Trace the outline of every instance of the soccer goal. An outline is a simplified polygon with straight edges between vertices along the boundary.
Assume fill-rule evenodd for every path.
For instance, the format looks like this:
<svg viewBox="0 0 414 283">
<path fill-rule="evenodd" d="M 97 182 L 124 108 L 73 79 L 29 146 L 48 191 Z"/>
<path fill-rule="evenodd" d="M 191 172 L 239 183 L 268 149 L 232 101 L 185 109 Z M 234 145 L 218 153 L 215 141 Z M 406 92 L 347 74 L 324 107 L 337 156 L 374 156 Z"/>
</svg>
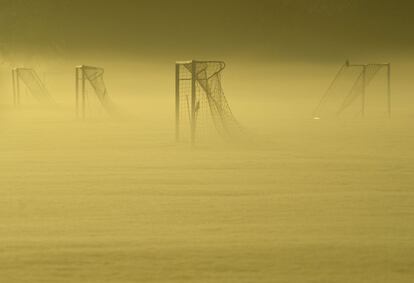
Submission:
<svg viewBox="0 0 414 283">
<path fill-rule="evenodd" d="M 180 62 L 176 62 L 176 90 L 175 95 L 176 109 L 176 141 L 191 142 L 193 145 L 197 140 L 211 137 L 214 132 L 225 138 L 233 138 L 241 134 L 241 127 L 233 115 L 222 88 L 222 73 L 225 68 L 225 63 L 220 61 L 194 61 Z"/>
<path fill-rule="evenodd" d="M 51 96 L 45 85 L 39 77 L 35 70 L 30 68 L 13 68 L 12 71 L 13 96 L 13 102 L 15 106 L 20 105 L 21 101 L 22 93 L 24 91 L 31 94 L 35 99 L 42 103 L 48 103 L 52 102 Z"/>
<path fill-rule="evenodd" d="M 103 78 L 104 74 L 104 69 L 98 67 L 81 65 L 76 67 L 75 73 L 76 79 L 76 93 L 75 97 L 76 101 L 76 115 L 85 119 L 87 114 L 87 109 L 91 110 L 89 106 L 90 106 L 92 98 L 89 95 L 90 91 L 89 90 L 91 87 L 92 92 L 106 112 L 111 115 L 114 114 L 114 108 L 112 103 L 108 95 L 108 92 Z"/>
<path fill-rule="evenodd" d="M 365 116 L 367 109 L 367 101 L 368 93 L 371 98 L 381 99 L 384 102 L 382 107 L 389 117 L 391 117 L 391 64 L 371 63 L 373 64 L 351 64 L 348 60 L 340 69 L 331 83 L 329 87 L 323 96 L 314 112 L 314 117 L 319 118 L 330 112 L 338 116 L 342 115 L 347 111 L 353 108 L 359 116 Z"/>
</svg>

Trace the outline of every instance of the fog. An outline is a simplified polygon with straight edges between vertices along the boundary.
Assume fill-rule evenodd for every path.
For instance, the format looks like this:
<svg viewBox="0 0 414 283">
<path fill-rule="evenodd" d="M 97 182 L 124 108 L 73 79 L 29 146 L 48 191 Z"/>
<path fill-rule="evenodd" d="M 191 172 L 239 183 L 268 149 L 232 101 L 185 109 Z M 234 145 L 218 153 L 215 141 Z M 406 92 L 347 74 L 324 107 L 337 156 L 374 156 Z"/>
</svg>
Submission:
<svg viewBox="0 0 414 283">
<path fill-rule="evenodd" d="M 364 282 L 413 282 L 413 199 L 414 169 L 413 100 L 414 84 L 411 79 L 414 62 L 407 5 L 368 1 L 336 1 L 337 5 L 324 1 L 261 1 L 256 5 L 243 1 L 226 1 L 220 5 L 214 1 L 207 7 L 199 2 L 180 1 L 166 4 L 156 2 L 148 4 L 104 1 L 72 2 L 54 1 L 3 1 L 0 88 L 0 275 L 4 282 Z M 242 127 L 243 136 L 225 140 L 215 131 L 191 144 L 187 141 L 175 142 L 175 61 L 192 60 L 223 60 L 226 64 L 221 83 L 233 114 Z M 343 115 L 326 115 L 314 120 L 314 110 L 341 66 L 348 59 L 355 63 L 391 63 L 392 117 L 387 114 L 386 72 L 381 71 L 366 90 L 367 101 L 365 117 L 360 116 L 360 102 L 356 101 Z M 85 120 L 75 114 L 75 67 L 83 64 L 105 68 L 104 81 L 117 115 L 108 114 L 88 82 Z M 20 105 L 13 105 L 12 67 L 34 68 L 53 99 L 53 103 L 40 103 L 22 85 Z M 344 27 L 342 23 L 352 16 L 354 20 Z"/>
</svg>

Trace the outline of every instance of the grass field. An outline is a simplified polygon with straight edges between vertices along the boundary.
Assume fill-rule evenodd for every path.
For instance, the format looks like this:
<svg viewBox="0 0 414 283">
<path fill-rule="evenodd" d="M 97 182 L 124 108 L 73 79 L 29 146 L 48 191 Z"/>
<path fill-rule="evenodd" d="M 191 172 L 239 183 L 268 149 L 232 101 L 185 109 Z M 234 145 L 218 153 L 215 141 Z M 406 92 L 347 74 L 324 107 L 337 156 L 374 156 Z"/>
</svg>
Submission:
<svg viewBox="0 0 414 283">
<path fill-rule="evenodd" d="M 9 118 L 0 131 L 0 282 L 294 282 L 414 282 L 414 131 L 410 121 L 328 123 L 321 121 L 290 121 L 286 127 L 277 121 L 261 136 L 248 145 L 205 145 L 194 148 L 174 144 L 172 128 L 163 122 L 150 127 L 151 121 L 107 122 L 93 121 L 85 122 L 28 118 L 16 120 Z"/>
</svg>

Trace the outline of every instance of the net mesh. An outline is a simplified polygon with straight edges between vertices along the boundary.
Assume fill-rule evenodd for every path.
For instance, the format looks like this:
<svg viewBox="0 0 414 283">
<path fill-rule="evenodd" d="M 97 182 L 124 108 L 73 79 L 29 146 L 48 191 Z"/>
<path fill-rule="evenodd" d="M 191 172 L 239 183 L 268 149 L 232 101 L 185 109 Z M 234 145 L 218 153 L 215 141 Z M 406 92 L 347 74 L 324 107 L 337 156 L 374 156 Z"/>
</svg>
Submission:
<svg viewBox="0 0 414 283">
<path fill-rule="evenodd" d="M 49 92 L 35 71 L 36 70 L 30 69 L 25 69 L 21 68 L 15 70 L 19 80 L 23 82 L 27 89 L 32 95 L 35 99 L 41 102 L 50 102 L 52 101 L 51 96 Z"/>
<path fill-rule="evenodd" d="M 314 113 L 314 117 L 329 116 L 334 114 L 338 116 L 347 113 L 356 115 L 360 115 L 363 105 L 365 97 L 364 94 L 368 89 L 373 81 L 381 70 L 389 66 L 382 64 L 350 65 L 347 61 L 341 68 L 334 79 L 326 92 L 320 101 Z M 358 99 L 362 100 L 360 106 L 357 106 Z"/>
<path fill-rule="evenodd" d="M 192 117 L 194 114 L 194 131 L 196 140 L 205 139 L 210 139 L 215 136 L 214 133 L 218 133 L 220 137 L 229 138 L 234 138 L 241 135 L 242 129 L 233 114 L 224 93 L 221 82 L 222 78 L 222 72 L 226 66 L 223 62 L 192 62 L 179 65 L 179 88 L 180 140 L 187 140 L 191 137 Z M 192 101 L 192 96 L 193 78 L 195 89 L 195 102 Z"/>
</svg>

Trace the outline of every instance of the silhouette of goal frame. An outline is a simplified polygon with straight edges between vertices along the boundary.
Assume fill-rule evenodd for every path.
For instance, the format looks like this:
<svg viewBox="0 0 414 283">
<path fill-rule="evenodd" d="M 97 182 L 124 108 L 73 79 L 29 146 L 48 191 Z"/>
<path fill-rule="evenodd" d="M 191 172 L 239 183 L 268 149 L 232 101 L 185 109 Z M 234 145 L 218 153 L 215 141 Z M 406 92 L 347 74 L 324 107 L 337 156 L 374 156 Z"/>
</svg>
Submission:
<svg viewBox="0 0 414 283">
<path fill-rule="evenodd" d="M 182 111 L 181 107 L 182 103 L 181 98 L 181 85 L 185 82 L 190 82 L 190 98 L 187 102 L 188 114 L 189 118 L 190 136 L 190 141 L 193 146 L 196 141 L 197 119 L 197 113 L 199 106 L 197 102 L 197 82 L 200 86 L 200 79 L 197 73 L 197 64 L 218 64 L 219 68 L 216 72 L 209 76 L 212 77 L 220 73 L 224 70 L 226 65 L 224 61 L 205 61 L 191 60 L 189 61 L 177 61 L 175 67 L 175 117 L 176 123 L 175 127 L 176 141 L 179 142 L 181 141 L 181 111 Z M 183 66 L 188 76 L 183 78 L 182 70 Z M 206 78 L 207 82 L 209 78 Z"/>
<path fill-rule="evenodd" d="M 52 100 L 50 94 L 45 85 L 40 78 L 37 73 L 33 68 L 25 68 L 19 67 L 21 68 L 13 68 L 11 72 L 12 74 L 12 82 L 13 104 L 15 106 L 21 105 L 21 97 L 22 83 L 27 87 L 25 88 L 31 92 L 31 93 L 37 100 L 51 102 Z M 26 77 L 27 80 L 23 79 L 25 74 L 29 76 L 33 84 L 29 85 L 29 78 Z"/>
<path fill-rule="evenodd" d="M 360 83 L 361 90 L 359 95 L 361 99 L 361 116 L 364 117 L 365 116 L 366 108 L 367 103 L 366 102 L 367 88 L 371 82 L 372 79 L 376 77 L 378 71 L 384 68 L 386 69 L 386 92 L 387 110 L 388 118 L 391 118 L 392 110 L 391 75 L 391 63 L 379 63 L 357 64 L 351 64 L 349 60 L 346 61 L 339 70 L 327 89 L 325 93 L 320 100 L 318 105 L 314 111 L 313 116 L 315 117 L 319 117 L 319 112 L 331 94 L 331 91 L 334 87 L 337 81 L 341 76 L 346 69 L 353 68 L 358 68 L 360 71 L 359 75 L 355 81 L 352 88 L 347 95 L 346 99 L 351 95 L 357 86 L 358 83 Z M 373 67 L 378 68 L 373 77 L 369 78 L 368 74 L 368 70 Z M 346 107 L 340 110 L 337 112 L 338 117 L 344 110 Z"/>
<path fill-rule="evenodd" d="M 94 89 L 95 87 L 92 83 L 93 80 L 99 77 L 103 77 L 104 72 L 104 68 L 94 66 L 86 65 L 80 65 L 75 67 L 75 86 L 76 90 L 75 95 L 76 117 L 81 118 L 84 120 L 86 119 L 86 112 L 87 98 L 88 94 L 87 91 L 86 86 L 87 80 Z M 96 75 L 92 78 L 87 76 L 86 72 L 91 70 L 96 71 Z M 103 105 L 103 102 L 98 95 L 98 98 Z M 106 87 L 104 85 L 105 92 L 106 96 Z M 95 89 L 95 95 L 97 90 Z"/>
</svg>

